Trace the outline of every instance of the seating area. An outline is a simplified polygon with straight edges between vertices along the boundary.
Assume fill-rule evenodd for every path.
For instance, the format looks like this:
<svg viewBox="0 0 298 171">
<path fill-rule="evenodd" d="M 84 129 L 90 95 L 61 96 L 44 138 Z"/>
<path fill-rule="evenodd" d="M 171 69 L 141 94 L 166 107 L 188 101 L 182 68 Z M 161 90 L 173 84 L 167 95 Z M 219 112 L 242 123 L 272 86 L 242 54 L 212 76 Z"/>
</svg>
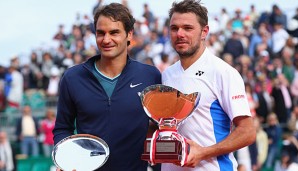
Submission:
<svg viewBox="0 0 298 171">
<path fill-rule="evenodd" d="M 47 157 L 39 156 L 41 157 L 37 157 L 21 158 L 17 159 L 17 167 L 16 171 L 47 171 L 56 170 L 56 169 L 53 162 L 51 158 Z"/>
<path fill-rule="evenodd" d="M 8 135 L 9 140 L 14 154 L 15 166 L 16 167 L 15 171 L 56 171 L 56 168 L 51 158 L 52 157 L 45 157 L 43 153 L 42 144 L 43 143 L 39 142 L 39 153 L 40 153 L 38 157 L 28 157 L 21 154 L 20 149 L 20 145 L 17 139 L 16 133 L 16 128 L 17 120 L 21 117 L 22 113 L 21 109 L 7 107 L 4 112 L 0 112 L 0 130 L 5 131 Z M 39 122 L 45 117 L 46 109 L 51 108 L 56 109 L 57 97 L 46 97 L 43 91 L 35 90 L 25 91 L 23 98 L 23 102 L 22 106 L 26 105 L 30 105 L 32 109 L 32 114 Z"/>
<path fill-rule="evenodd" d="M 45 113 L 48 108 L 52 108 L 54 109 L 56 108 L 57 100 L 58 96 L 52 97 L 47 97 L 44 92 L 44 91 L 40 90 L 33 89 L 25 91 L 25 92 L 23 96 L 23 101 L 22 106 L 26 105 L 30 105 L 30 106 L 32 110 L 32 115 L 38 119 L 39 120 L 43 119 L 45 117 Z M 21 117 L 22 113 L 21 109 L 18 109 L 7 106 L 4 112 L 0 112 L 0 129 L 5 130 L 9 135 L 10 142 L 11 141 L 16 141 L 15 132 L 16 121 Z"/>
</svg>

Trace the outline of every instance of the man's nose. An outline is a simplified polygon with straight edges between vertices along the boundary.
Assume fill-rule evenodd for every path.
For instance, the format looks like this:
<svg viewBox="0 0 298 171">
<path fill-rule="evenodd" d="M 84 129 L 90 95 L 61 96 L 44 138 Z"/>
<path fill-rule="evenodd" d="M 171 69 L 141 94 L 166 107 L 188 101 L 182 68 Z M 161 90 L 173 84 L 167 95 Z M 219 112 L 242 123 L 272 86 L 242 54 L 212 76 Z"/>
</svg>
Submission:
<svg viewBox="0 0 298 171">
<path fill-rule="evenodd" d="M 183 37 L 184 35 L 184 30 L 181 28 L 180 27 L 177 31 L 177 37 Z"/>
<path fill-rule="evenodd" d="M 111 39 L 110 35 L 109 34 L 105 34 L 103 38 L 103 42 L 106 43 L 108 43 Z"/>
</svg>

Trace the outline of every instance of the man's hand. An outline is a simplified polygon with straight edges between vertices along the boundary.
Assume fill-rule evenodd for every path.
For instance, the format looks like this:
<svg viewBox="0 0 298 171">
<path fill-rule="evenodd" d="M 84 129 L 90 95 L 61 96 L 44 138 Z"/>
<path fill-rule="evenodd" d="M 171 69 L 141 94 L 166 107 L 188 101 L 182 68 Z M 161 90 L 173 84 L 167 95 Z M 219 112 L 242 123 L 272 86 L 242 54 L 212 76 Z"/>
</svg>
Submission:
<svg viewBox="0 0 298 171">
<path fill-rule="evenodd" d="M 204 159 L 203 157 L 204 153 L 203 154 L 204 148 L 199 145 L 195 142 L 191 140 L 187 139 L 187 141 L 186 141 L 189 145 L 190 146 L 190 150 L 188 156 L 188 158 L 186 164 L 182 167 L 189 167 L 193 168 L 198 165 L 200 161 Z"/>
</svg>

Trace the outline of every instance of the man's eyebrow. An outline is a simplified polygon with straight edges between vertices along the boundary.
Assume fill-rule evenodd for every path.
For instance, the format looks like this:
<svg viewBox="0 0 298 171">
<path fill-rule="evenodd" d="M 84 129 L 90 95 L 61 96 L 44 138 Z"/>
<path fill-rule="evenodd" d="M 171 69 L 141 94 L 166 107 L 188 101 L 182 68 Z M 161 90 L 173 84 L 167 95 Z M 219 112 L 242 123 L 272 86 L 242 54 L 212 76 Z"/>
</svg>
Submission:
<svg viewBox="0 0 298 171">
<path fill-rule="evenodd" d="M 193 25 L 189 24 L 185 24 L 180 26 L 184 27 L 193 27 Z M 178 25 L 177 24 L 174 24 L 170 25 L 170 27 L 178 27 Z"/>
<path fill-rule="evenodd" d="M 109 32 L 120 32 L 120 29 L 112 29 L 114 30 L 110 30 Z"/>
<path fill-rule="evenodd" d="M 108 32 L 112 33 L 113 32 L 120 32 L 120 29 L 115 29 L 107 31 Z M 106 31 L 100 29 L 97 29 L 96 32 L 101 33 L 105 33 Z"/>
</svg>

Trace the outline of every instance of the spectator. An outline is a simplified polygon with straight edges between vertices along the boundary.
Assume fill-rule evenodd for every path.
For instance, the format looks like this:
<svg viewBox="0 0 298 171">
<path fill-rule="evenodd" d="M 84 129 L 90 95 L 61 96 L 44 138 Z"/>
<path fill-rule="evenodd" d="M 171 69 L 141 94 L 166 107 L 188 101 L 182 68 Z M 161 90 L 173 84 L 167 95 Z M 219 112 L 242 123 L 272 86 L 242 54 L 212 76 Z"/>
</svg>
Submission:
<svg viewBox="0 0 298 171">
<path fill-rule="evenodd" d="M 298 169 L 298 164 L 295 162 L 293 160 L 290 156 L 288 152 L 284 151 L 283 151 L 281 155 L 281 161 L 278 161 L 275 166 L 274 169 L 274 171 L 297 171 Z"/>
<path fill-rule="evenodd" d="M 296 133 L 298 133 L 298 104 L 295 104 L 291 113 L 291 116 L 288 122 L 288 129 L 293 132 Z"/>
<path fill-rule="evenodd" d="M 252 87 L 249 83 L 245 83 L 245 89 L 247 98 L 249 105 L 250 110 L 252 117 L 256 117 L 256 109 L 258 106 L 257 96 L 255 92 L 254 92 Z"/>
<path fill-rule="evenodd" d="M 32 116 L 32 114 L 31 107 L 27 105 L 23 107 L 22 114 L 21 118 L 17 121 L 16 130 L 16 134 L 21 146 L 21 154 L 23 154 L 27 156 L 38 156 L 39 154 L 39 148 L 38 144 L 37 137 L 39 133 L 38 123 L 36 118 Z M 31 150 L 31 151 L 29 150 L 30 148 Z"/>
<path fill-rule="evenodd" d="M 219 18 L 219 26 L 221 31 L 224 31 L 225 30 L 230 19 L 230 17 L 228 13 L 227 12 L 226 8 L 222 8 L 221 11 Z"/>
<path fill-rule="evenodd" d="M 273 110 L 276 114 L 278 118 L 278 121 L 282 124 L 286 124 L 288 120 L 290 117 L 290 112 L 292 105 L 292 101 L 289 88 L 289 84 L 287 80 L 283 74 L 279 74 L 274 80 L 274 85 L 271 94 L 274 100 L 274 110 Z"/>
<path fill-rule="evenodd" d="M 242 165 L 246 168 L 244 169 L 248 171 L 252 171 L 251 168 L 252 170 L 251 160 L 249 148 L 250 147 L 246 146 L 236 151 L 236 156 L 235 156 L 239 165 Z"/>
<path fill-rule="evenodd" d="M 257 170 L 260 170 L 265 162 L 266 159 L 268 154 L 268 145 L 269 147 L 268 136 L 266 132 L 265 132 L 261 124 L 261 122 L 259 118 L 255 117 L 254 120 L 254 126 L 255 126 L 257 131 L 256 142 L 258 152 L 257 161 Z"/>
<path fill-rule="evenodd" d="M 247 17 L 248 17 L 250 23 L 250 27 L 251 27 L 255 28 L 257 23 L 257 21 L 259 17 L 259 11 L 258 13 L 255 7 L 256 6 L 252 4 L 251 6 L 250 4 L 250 11 Z"/>
<path fill-rule="evenodd" d="M 267 120 L 268 127 L 265 130 L 268 136 L 269 146 L 268 151 L 268 155 L 267 159 L 265 163 L 265 168 L 272 168 L 276 159 L 279 155 L 280 149 L 280 143 L 282 136 L 282 129 L 280 125 L 276 114 L 274 113 L 272 113 L 268 115 Z"/>
<path fill-rule="evenodd" d="M 13 57 L 12 57 L 10 61 L 10 65 L 14 67 L 15 69 L 16 67 L 16 70 L 20 71 L 21 69 L 21 67 L 19 57 L 15 56 Z"/>
<path fill-rule="evenodd" d="M 143 17 L 147 18 L 146 19 L 147 24 L 150 30 L 154 30 L 155 28 L 155 18 L 152 12 L 150 11 L 149 6 L 146 2 L 144 5 L 144 10 Z"/>
<path fill-rule="evenodd" d="M 84 14 L 82 19 L 81 21 L 80 28 L 84 37 L 85 33 L 86 34 L 87 29 L 89 29 L 90 33 L 92 33 L 92 30 L 91 30 L 93 26 L 92 20 L 90 19 L 89 15 L 85 14 Z"/>
<path fill-rule="evenodd" d="M 77 65 L 83 62 L 84 61 L 82 55 L 78 53 L 75 53 L 73 56 L 73 65 L 68 66 L 70 67 L 74 65 Z M 95 55 L 96 52 L 93 52 L 89 55 Z"/>
<path fill-rule="evenodd" d="M 46 93 L 48 97 L 56 97 L 58 94 L 58 89 L 60 78 L 60 73 L 59 69 L 55 66 L 51 68 L 51 76 L 49 80 L 49 84 L 47 88 Z"/>
<path fill-rule="evenodd" d="M 269 25 L 269 22 L 271 13 L 269 7 L 268 9 L 266 8 L 263 12 L 261 12 L 259 19 L 258 17 L 257 25 L 257 29 L 259 27 L 261 23 L 266 23 L 264 24 Z"/>
<path fill-rule="evenodd" d="M 237 61 L 238 57 L 240 57 L 243 53 L 244 55 L 244 49 L 243 45 L 240 40 L 240 35 L 237 31 L 233 31 L 232 36 L 232 37 L 228 39 L 228 40 L 224 46 L 223 53 L 230 53 L 233 57 L 234 62 Z"/>
<path fill-rule="evenodd" d="M 74 65 L 74 62 L 73 55 L 68 49 L 65 53 L 65 57 L 64 58 L 61 62 L 61 66 L 60 68 L 64 71 Z"/>
<path fill-rule="evenodd" d="M 164 48 L 163 44 L 158 41 L 158 33 L 155 29 L 154 31 L 151 31 L 150 38 L 148 42 L 144 44 L 144 48 L 139 52 L 136 55 L 136 59 L 141 62 L 142 62 L 148 57 L 152 58 L 153 61 L 155 65 L 159 65 L 162 61 L 161 60 L 161 55 Z"/>
<path fill-rule="evenodd" d="M 208 49 L 210 49 L 210 50 L 214 55 L 219 56 L 223 49 L 223 46 L 218 39 L 218 35 L 216 34 L 209 34 L 209 36 L 207 42 L 206 41 Z"/>
<path fill-rule="evenodd" d="M 272 46 L 273 53 L 275 57 L 279 57 L 281 54 L 283 47 L 285 47 L 287 41 L 289 37 L 289 35 L 285 29 L 283 27 L 282 23 L 278 22 L 275 22 L 273 26 L 274 30 L 274 32 L 272 34 L 272 38 L 273 48 Z"/>
<path fill-rule="evenodd" d="M 287 30 L 289 34 L 293 37 L 297 38 L 298 36 L 298 8 L 296 8 L 296 10 L 295 14 L 290 20 L 288 24 L 288 28 Z"/>
<path fill-rule="evenodd" d="M 136 55 L 136 60 L 140 62 L 144 63 L 144 62 L 147 58 L 151 58 L 151 59 L 153 63 L 153 59 L 150 57 L 149 56 L 151 48 L 150 44 L 146 43 L 145 45 L 144 43 L 144 46 L 141 51 L 139 51 Z"/>
<path fill-rule="evenodd" d="M 272 47 L 272 43 L 271 38 L 269 32 L 265 32 L 267 33 L 262 34 L 261 38 L 261 42 L 260 42 L 256 44 L 256 48 L 254 54 L 257 57 L 263 56 L 264 57 L 269 58 L 267 62 L 270 62 L 272 60 L 273 56 Z"/>
<path fill-rule="evenodd" d="M 131 11 L 129 8 L 128 3 L 128 1 L 126 0 L 121 0 L 121 4 L 125 6 L 125 7 L 129 9 L 129 11 Z"/>
<path fill-rule="evenodd" d="M 235 16 L 231 19 L 230 23 L 231 21 L 231 26 L 233 31 L 237 31 L 242 32 L 243 30 L 244 25 L 243 24 L 242 12 L 240 8 L 237 8 L 235 11 Z"/>
<path fill-rule="evenodd" d="M 103 2 L 103 0 L 97 0 L 97 2 L 94 6 L 92 12 L 93 16 L 94 15 L 97 9 L 101 6 L 102 6 Z"/>
<path fill-rule="evenodd" d="M 251 170 L 254 171 L 258 169 L 258 151 L 256 142 L 252 143 L 252 144 L 248 146 L 249 150 L 250 157 L 251 163 Z"/>
<path fill-rule="evenodd" d="M 282 146 L 283 152 L 287 152 L 287 153 L 289 156 L 290 160 L 297 162 L 298 160 L 298 132 L 285 132 L 283 135 L 283 141 Z"/>
<path fill-rule="evenodd" d="M 8 139 L 7 136 L 6 132 L 2 131 L 0 131 L 0 171 L 13 171 L 14 169 L 14 158 L 12 149 Z"/>
<path fill-rule="evenodd" d="M 272 12 L 269 19 L 270 25 L 274 26 L 274 25 L 278 23 L 278 24 L 282 24 L 280 25 L 284 28 L 282 29 L 287 29 L 287 17 L 277 5 L 276 4 L 272 6 Z"/>
<path fill-rule="evenodd" d="M 79 26 L 75 25 L 73 25 L 72 30 L 72 32 L 67 36 L 66 45 L 66 46 L 68 49 L 76 47 L 75 46 L 76 40 L 79 40 L 83 38 L 82 32 Z"/>
<path fill-rule="evenodd" d="M 282 70 L 284 71 L 282 71 L 289 84 L 291 84 L 293 81 L 295 74 L 295 67 L 293 63 L 292 56 L 293 58 L 294 53 L 292 49 L 288 47 L 284 47 L 281 53 L 283 55 L 281 56 L 284 64 Z"/>
<path fill-rule="evenodd" d="M 45 52 L 47 53 L 44 53 L 42 57 L 43 59 L 41 66 L 41 71 L 43 75 L 43 89 L 46 90 L 49 84 L 49 80 L 51 76 L 51 69 L 54 65 L 54 60 L 53 62 L 52 56 L 49 52 Z"/>
<path fill-rule="evenodd" d="M 67 50 L 63 44 L 60 44 L 55 50 L 53 57 L 54 64 L 58 66 L 61 66 L 61 63 L 64 58 L 65 58 L 65 54 L 66 50 Z"/>
<path fill-rule="evenodd" d="M 159 63 L 156 67 L 160 70 L 158 71 L 163 72 L 166 68 L 170 66 L 169 60 L 169 56 L 166 54 L 162 54 L 161 57 L 161 63 Z"/>
<path fill-rule="evenodd" d="M 268 36 L 269 33 L 266 27 L 266 24 L 264 23 L 260 23 L 259 27 L 257 28 L 257 32 L 252 35 L 250 43 L 248 50 L 248 54 L 251 58 L 255 59 L 254 58 L 256 55 L 256 48 L 258 44 L 262 43 L 263 38 L 264 36 Z M 270 45 L 270 41 L 268 40 L 267 40 L 266 44 Z"/>
<path fill-rule="evenodd" d="M 70 47 L 70 51 L 74 54 L 75 53 L 80 53 L 83 57 L 84 55 L 85 48 L 84 45 L 85 43 L 83 39 L 79 39 L 75 41 L 75 45 Z"/>
<path fill-rule="evenodd" d="M 52 131 L 54 128 L 55 124 L 56 116 L 54 112 L 55 111 L 51 109 L 47 109 L 45 117 L 41 122 L 40 128 L 40 132 L 43 136 L 43 141 L 42 143 L 44 155 L 47 157 L 50 157 L 51 155 L 52 150 L 54 145 L 53 135 Z"/>
<path fill-rule="evenodd" d="M 136 20 L 134 32 L 136 36 L 142 39 L 145 39 L 148 35 L 149 37 L 150 32 L 149 28 L 146 22 L 146 18 L 144 17 L 139 18 L 138 20 Z"/>
<path fill-rule="evenodd" d="M 270 57 L 266 55 L 268 54 L 264 51 L 264 54 L 260 55 L 257 59 L 258 60 L 254 60 L 254 64 L 253 68 L 255 73 L 256 82 L 260 82 L 259 83 L 266 80 L 266 83 L 271 83 L 271 78 L 269 73 L 271 72 L 275 72 L 275 67 L 271 62 L 269 58 Z M 258 93 L 260 90 L 260 84 L 258 86 L 257 84 L 255 88 Z"/>
<path fill-rule="evenodd" d="M 161 60 L 161 55 L 164 47 L 163 44 L 158 41 L 158 34 L 157 30 L 155 30 L 151 31 L 151 33 L 149 43 L 150 49 L 148 53 L 148 56 L 152 58 L 154 62 L 155 65 L 159 65 L 162 61 Z"/>
<path fill-rule="evenodd" d="M 43 75 L 41 71 L 41 64 L 38 60 L 38 56 L 36 52 L 31 52 L 30 59 L 29 67 L 30 71 L 29 76 L 29 89 L 40 89 L 42 88 L 43 80 Z"/>
<path fill-rule="evenodd" d="M 4 83 L 4 78 L 0 78 L 0 112 L 1 112 L 5 111 L 6 105 L 6 101 L 4 91 L 5 81 Z M 5 67 L 4 67 L 0 65 L 0 76 L 1 74 L 5 75 Z M 1 113 L 0 115 L 1 117 Z"/>
<path fill-rule="evenodd" d="M 271 113 L 273 110 L 273 105 L 274 101 L 272 96 L 271 95 L 271 91 L 268 90 L 268 81 L 266 80 L 262 81 L 260 81 L 260 90 L 261 91 L 257 92 L 258 103 L 258 107 L 256 109 L 257 116 L 259 119 L 261 123 L 266 123 L 266 119 L 270 112 Z"/>
<path fill-rule="evenodd" d="M 65 33 L 64 32 L 64 25 L 62 24 L 60 24 L 58 28 L 58 32 L 54 35 L 53 39 L 59 41 L 60 43 L 64 43 L 66 41 L 67 37 Z"/>
<path fill-rule="evenodd" d="M 23 90 L 24 80 L 23 76 L 17 69 L 15 65 L 11 65 L 9 68 L 5 78 L 5 93 L 8 107 L 14 108 L 17 109 L 21 106 L 23 98 Z"/>
<path fill-rule="evenodd" d="M 88 50 L 92 47 L 90 46 L 96 46 L 96 40 L 94 34 L 92 33 L 90 28 L 87 28 L 83 38 L 84 42 L 83 41 L 84 47 L 84 49 Z"/>
<path fill-rule="evenodd" d="M 226 53 L 222 55 L 222 59 L 227 63 L 233 67 L 234 67 L 234 62 L 233 57 L 230 53 Z"/>
</svg>

